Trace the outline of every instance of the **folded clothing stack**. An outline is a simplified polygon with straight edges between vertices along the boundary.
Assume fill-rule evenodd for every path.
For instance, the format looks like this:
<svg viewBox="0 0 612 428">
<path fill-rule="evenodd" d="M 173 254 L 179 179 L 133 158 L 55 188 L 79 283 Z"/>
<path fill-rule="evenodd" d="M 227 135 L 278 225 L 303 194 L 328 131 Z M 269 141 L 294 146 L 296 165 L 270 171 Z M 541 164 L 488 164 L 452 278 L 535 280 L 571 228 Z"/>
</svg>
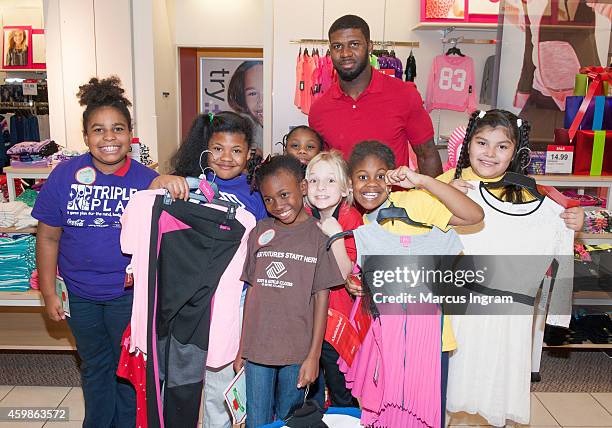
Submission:
<svg viewBox="0 0 612 428">
<path fill-rule="evenodd" d="M 30 278 L 35 266 L 35 238 L 31 235 L 17 235 L 19 236 L 0 238 L 0 291 L 27 291 L 30 287 Z"/>
<path fill-rule="evenodd" d="M 15 198 L 16 201 L 20 201 L 24 203 L 29 207 L 33 207 L 37 198 L 38 194 L 39 193 L 35 190 L 31 189 L 25 189 L 20 195 Z M 38 186 L 38 183 L 35 185 Z"/>
<path fill-rule="evenodd" d="M 57 164 L 81 155 L 85 152 L 83 152 L 77 150 L 73 150 L 63 149 L 51 155 L 51 164 Z"/>
<path fill-rule="evenodd" d="M 43 141 L 25 141 L 17 144 L 10 148 L 7 152 L 10 158 L 12 167 L 17 167 L 22 168 L 26 167 L 39 168 L 48 166 L 51 155 L 55 153 L 59 150 L 59 146 L 52 140 L 48 139 Z"/>
<path fill-rule="evenodd" d="M 0 228 L 10 228 L 14 227 L 20 229 L 28 227 L 32 227 L 37 225 L 37 220 L 31 216 L 32 208 L 22 201 L 10 202 L 0 203 Z"/>
<path fill-rule="evenodd" d="M 585 216 L 583 230 L 588 233 L 612 233 L 612 212 L 608 210 L 603 209 L 601 210 L 585 211 Z"/>
</svg>

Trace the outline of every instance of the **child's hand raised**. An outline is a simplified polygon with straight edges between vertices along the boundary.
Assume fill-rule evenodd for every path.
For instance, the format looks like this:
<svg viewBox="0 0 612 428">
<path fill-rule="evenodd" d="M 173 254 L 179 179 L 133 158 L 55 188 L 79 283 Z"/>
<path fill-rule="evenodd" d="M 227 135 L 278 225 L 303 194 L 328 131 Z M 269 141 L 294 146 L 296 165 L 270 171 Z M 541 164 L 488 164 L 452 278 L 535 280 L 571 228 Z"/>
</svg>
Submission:
<svg viewBox="0 0 612 428">
<path fill-rule="evenodd" d="M 402 166 L 398 168 L 393 170 L 388 170 L 386 173 L 385 180 L 388 185 L 392 185 L 401 187 L 407 189 L 419 187 L 421 183 L 421 174 L 417 173 L 406 166 Z"/>
<path fill-rule="evenodd" d="M 460 179 L 455 179 L 449 183 L 451 186 L 465 194 L 467 194 L 469 189 L 474 189 L 474 186 L 470 183 L 464 180 Z"/>
<path fill-rule="evenodd" d="M 171 175 L 160 175 L 154 179 L 149 186 L 149 189 L 165 189 L 169 192 L 173 199 L 173 200 L 180 199 L 187 201 L 189 198 L 189 187 L 185 178 L 183 177 Z"/>
<path fill-rule="evenodd" d="M 317 222 L 317 225 L 326 236 L 330 237 L 335 234 L 342 232 L 342 228 L 338 221 L 334 217 L 330 217 L 322 221 Z"/>
<path fill-rule="evenodd" d="M 319 358 L 310 356 L 305 359 L 300 368 L 298 378 L 297 388 L 303 388 L 313 383 L 317 378 L 319 374 Z"/>
</svg>

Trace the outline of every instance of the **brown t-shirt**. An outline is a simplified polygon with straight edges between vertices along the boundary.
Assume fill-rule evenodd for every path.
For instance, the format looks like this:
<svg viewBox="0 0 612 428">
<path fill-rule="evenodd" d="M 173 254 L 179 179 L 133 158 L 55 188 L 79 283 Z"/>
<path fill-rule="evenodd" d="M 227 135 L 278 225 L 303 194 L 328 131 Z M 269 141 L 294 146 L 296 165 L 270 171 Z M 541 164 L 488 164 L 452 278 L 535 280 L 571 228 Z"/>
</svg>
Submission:
<svg viewBox="0 0 612 428">
<path fill-rule="evenodd" d="M 273 218 L 260 220 L 250 234 L 248 244 L 248 254 L 241 279 L 251 286 L 244 310 L 245 318 L 243 337 L 242 356 L 252 362 L 268 365 L 280 365 L 301 364 L 307 356 L 312 339 L 315 293 L 344 283 L 332 251 L 327 251 L 325 247 L 327 238 L 320 230 L 312 218 L 297 226 L 276 225 Z"/>
</svg>

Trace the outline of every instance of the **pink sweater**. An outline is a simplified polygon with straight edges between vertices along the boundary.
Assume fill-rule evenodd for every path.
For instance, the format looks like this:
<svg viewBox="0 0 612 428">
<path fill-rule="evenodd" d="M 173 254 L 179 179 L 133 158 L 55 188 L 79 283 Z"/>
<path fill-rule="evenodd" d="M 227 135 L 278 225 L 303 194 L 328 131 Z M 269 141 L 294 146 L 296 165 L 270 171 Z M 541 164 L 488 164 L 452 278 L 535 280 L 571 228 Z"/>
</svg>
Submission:
<svg viewBox="0 0 612 428">
<path fill-rule="evenodd" d="M 459 111 L 466 111 L 471 112 L 477 108 L 476 93 L 474 83 L 474 67 L 472 58 L 467 56 L 464 57 L 458 56 L 437 55 L 434 59 L 429 76 L 425 101 L 425 108 L 429 113 L 434 109 L 443 109 Z"/>
</svg>

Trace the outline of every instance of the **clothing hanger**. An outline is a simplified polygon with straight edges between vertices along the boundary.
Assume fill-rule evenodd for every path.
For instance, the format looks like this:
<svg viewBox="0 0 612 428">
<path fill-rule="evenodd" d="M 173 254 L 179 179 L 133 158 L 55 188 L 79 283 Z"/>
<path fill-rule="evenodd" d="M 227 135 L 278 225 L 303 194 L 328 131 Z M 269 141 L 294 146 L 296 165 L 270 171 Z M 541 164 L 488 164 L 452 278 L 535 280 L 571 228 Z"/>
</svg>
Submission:
<svg viewBox="0 0 612 428">
<path fill-rule="evenodd" d="M 387 200 L 391 204 L 385 208 L 379 209 L 376 220 L 378 224 L 382 224 L 390 220 L 392 221 L 397 220 L 402 221 L 402 222 L 411 226 L 427 228 L 432 230 L 432 226 L 427 224 L 412 220 L 408 215 L 406 210 L 401 207 L 396 207 L 389 197 L 389 192 L 387 192 Z"/>
<path fill-rule="evenodd" d="M 354 235 L 353 234 L 353 230 L 349 230 L 341 232 L 335 234 L 328 238 L 326 245 L 326 250 L 329 251 L 333 242 L 341 238 Z"/>
<path fill-rule="evenodd" d="M 537 188 L 536 181 L 532 178 L 526 175 L 521 174 L 513 172 L 506 172 L 502 179 L 496 182 L 492 182 L 482 183 L 486 188 L 494 188 L 505 187 L 514 185 L 523 188 L 527 190 L 540 202 L 544 200 L 545 196 L 541 194 Z"/>
<path fill-rule="evenodd" d="M 391 205 L 387 207 L 379 209 L 376 220 L 380 225 L 390 220 L 392 221 L 397 220 L 401 221 L 411 226 L 420 227 L 431 229 L 434 227 L 433 226 L 410 219 L 405 209 L 400 207 L 396 207 L 389 198 L 389 194 L 387 191 L 387 199 Z M 353 235 L 353 230 L 349 230 L 341 232 L 332 235 L 327 241 L 326 248 L 329 251 L 333 242 L 338 239 Z"/>
<path fill-rule="evenodd" d="M 457 55 L 462 57 L 466 57 L 465 56 L 457 46 L 458 39 L 451 39 L 451 48 L 447 51 L 445 55 Z"/>
<path fill-rule="evenodd" d="M 188 195 L 190 199 L 196 200 L 205 204 L 213 203 L 227 208 L 225 225 L 227 221 L 236 219 L 235 218 L 238 205 L 232 202 L 222 200 L 217 197 L 218 193 L 218 188 L 215 183 L 216 177 L 215 171 L 210 166 L 202 167 L 202 158 L 205 153 L 213 154 L 210 150 L 204 150 L 200 155 L 199 164 L 204 178 L 186 177 L 186 180 L 190 191 Z M 169 205 L 173 202 L 170 195 L 167 191 L 163 199 L 164 204 Z M 206 170 L 211 170 L 214 175 L 212 180 L 210 183 L 206 178 Z M 199 190 L 203 193 L 196 193 L 195 190 Z"/>
</svg>

